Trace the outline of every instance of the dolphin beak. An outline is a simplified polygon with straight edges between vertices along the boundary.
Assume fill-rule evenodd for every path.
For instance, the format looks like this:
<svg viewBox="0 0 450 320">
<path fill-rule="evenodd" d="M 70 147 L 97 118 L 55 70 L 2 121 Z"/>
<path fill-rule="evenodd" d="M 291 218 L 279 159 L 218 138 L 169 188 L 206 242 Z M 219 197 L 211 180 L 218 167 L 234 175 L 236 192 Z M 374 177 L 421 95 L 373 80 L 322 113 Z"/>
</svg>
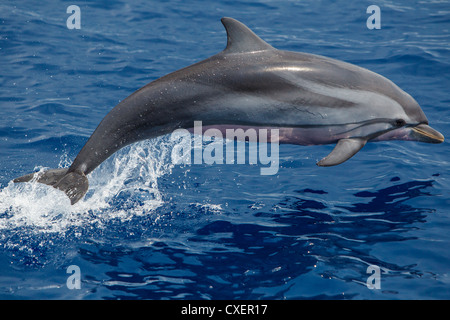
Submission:
<svg viewBox="0 0 450 320">
<path fill-rule="evenodd" d="M 440 143 L 444 142 L 444 136 L 439 132 L 429 126 L 425 124 L 420 124 L 416 126 L 411 128 L 411 136 L 413 140 L 422 142 L 431 143 Z"/>
</svg>

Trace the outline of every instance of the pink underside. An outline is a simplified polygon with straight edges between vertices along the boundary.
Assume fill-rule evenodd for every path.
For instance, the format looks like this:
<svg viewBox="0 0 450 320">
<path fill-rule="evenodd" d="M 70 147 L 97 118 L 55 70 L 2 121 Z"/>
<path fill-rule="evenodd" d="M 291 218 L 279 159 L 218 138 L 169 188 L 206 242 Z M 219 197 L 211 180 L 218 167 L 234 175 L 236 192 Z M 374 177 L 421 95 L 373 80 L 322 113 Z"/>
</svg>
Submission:
<svg viewBox="0 0 450 320">
<path fill-rule="evenodd" d="M 189 128 L 188 131 L 195 134 L 201 133 L 207 136 L 219 136 L 225 139 L 229 138 L 233 139 L 234 138 L 240 141 L 246 140 L 252 142 L 265 142 L 286 144 L 309 145 L 315 145 L 331 143 L 338 139 L 330 139 L 330 132 L 324 135 L 324 128 L 295 128 L 273 127 L 259 127 L 232 125 L 216 125 L 212 126 L 204 126 L 196 128 Z M 228 135 L 226 130 L 230 130 Z M 278 136 L 276 133 L 278 129 Z"/>
<path fill-rule="evenodd" d="M 227 130 L 230 130 L 228 139 L 236 139 L 240 141 L 246 140 L 252 142 L 267 142 L 285 144 L 308 145 L 318 145 L 336 143 L 338 140 L 353 137 L 364 137 L 370 131 L 368 127 L 360 127 L 356 124 L 345 127 L 341 125 L 333 126 L 324 126 L 301 128 L 273 127 L 243 126 L 237 125 L 224 125 L 204 126 L 196 128 L 190 128 L 188 131 L 195 134 L 200 133 L 207 136 L 218 136 L 227 139 Z M 402 140 L 414 140 L 411 136 L 409 127 L 404 127 L 389 131 L 375 138 L 369 141 Z"/>
</svg>

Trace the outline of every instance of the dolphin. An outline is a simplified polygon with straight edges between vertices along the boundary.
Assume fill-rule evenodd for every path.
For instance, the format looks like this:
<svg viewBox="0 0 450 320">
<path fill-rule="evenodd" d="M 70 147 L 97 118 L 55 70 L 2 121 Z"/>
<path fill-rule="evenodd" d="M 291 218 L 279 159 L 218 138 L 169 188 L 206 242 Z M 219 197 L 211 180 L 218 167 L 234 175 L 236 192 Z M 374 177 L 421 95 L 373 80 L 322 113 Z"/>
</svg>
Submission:
<svg viewBox="0 0 450 320">
<path fill-rule="evenodd" d="M 429 126 L 427 118 L 416 101 L 392 82 L 381 75 L 355 65 L 318 55 L 277 50 L 260 38 L 246 26 L 237 20 L 225 17 L 221 19 L 227 33 L 227 45 L 223 51 L 207 59 L 169 74 L 151 82 L 133 93 L 122 101 L 107 114 L 69 167 L 28 174 L 12 181 L 17 182 L 35 181 L 49 185 L 65 192 L 73 205 L 85 195 L 89 186 L 87 175 L 114 153 L 125 146 L 139 141 L 170 133 L 179 128 L 192 129 L 194 121 L 202 121 L 204 126 L 221 128 L 279 128 L 278 140 L 272 142 L 304 145 L 337 144 L 330 154 L 318 162 L 318 166 L 335 166 L 354 156 L 368 141 L 391 140 L 395 139 L 439 143 L 444 141 L 443 135 Z"/>
</svg>

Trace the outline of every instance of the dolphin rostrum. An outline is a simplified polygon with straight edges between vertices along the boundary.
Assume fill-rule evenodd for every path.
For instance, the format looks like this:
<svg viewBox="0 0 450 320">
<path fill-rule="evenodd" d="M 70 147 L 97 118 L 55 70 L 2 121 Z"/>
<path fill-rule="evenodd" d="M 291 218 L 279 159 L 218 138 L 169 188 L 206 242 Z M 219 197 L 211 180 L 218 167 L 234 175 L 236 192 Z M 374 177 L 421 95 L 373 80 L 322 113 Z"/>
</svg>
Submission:
<svg viewBox="0 0 450 320">
<path fill-rule="evenodd" d="M 355 154 L 369 141 L 398 139 L 437 143 L 444 142 L 444 136 L 429 126 L 427 118 L 416 101 L 392 82 L 380 75 L 358 66 L 318 55 L 277 50 L 254 34 L 248 27 L 236 20 L 224 17 L 222 21 L 227 33 L 227 46 L 223 51 L 207 59 L 162 77 L 146 85 L 123 100 L 106 115 L 80 152 L 70 167 L 29 174 L 13 180 L 17 182 L 37 181 L 64 191 L 74 205 L 84 196 L 89 186 L 86 176 L 115 152 L 127 145 L 142 140 L 170 133 L 179 128 L 192 129 L 194 121 L 202 121 L 205 126 L 225 128 L 238 127 L 279 128 L 279 140 L 270 142 L 310 145 L 337 143 L 335 147 L 328 156 L 318 162 L 318 166 L 332 166 L 344 162 Z"/>
</svg>

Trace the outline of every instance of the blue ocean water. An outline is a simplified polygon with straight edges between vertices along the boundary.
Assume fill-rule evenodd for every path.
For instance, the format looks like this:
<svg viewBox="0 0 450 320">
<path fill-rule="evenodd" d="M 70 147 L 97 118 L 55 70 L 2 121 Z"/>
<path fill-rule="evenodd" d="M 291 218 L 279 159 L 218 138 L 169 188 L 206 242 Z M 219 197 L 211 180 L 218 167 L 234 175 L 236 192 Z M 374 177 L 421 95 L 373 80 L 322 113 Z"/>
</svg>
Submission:
<svg viewBox="0 0 450 320">
<path fill-rule="evenodd" d="M 104 116 L 122 99 L 152 80 L 217 53 L 225 47 L 226 35 L 219 18 L 227 16 L 239 19 L 276 48 L 324 55 L 366 67 L 391 79 L 419 102 L 434 128 L 450 137 L 450 4 L 446 1 L 278 1 L 274 0 L 244 1 L 60 1 L 2 1 L 0 12 L 0 299 L 450 299 L 449 142 L 438 145 L 396 141 L 369 143 L 352 159 L 337 167 L 319 168 L 314 164 L 334 147 L 280 145 L 280 169 L 276 175 L 262 177 L 259 165 L 173 165 L 170 156 L 173 144 L 166 136 L 138 143 L 119 151 L 90 175 L 90 189 L 85 199 L 73 207 L 63 193 L 48 187 L 32 184 L 12 185 L 11 179 L 41 168 L 67 167 Z M 381 8 L 381 30 L 368 30 L 366 7 L 374 4 Z M 67 29 L 67 8 L 74 3 L 81 8 L 81 29 Z M 67 270 L 72 264 L 80 268 L 81 289 L 69 289 Z M 379 268 L 380 289 L 368 289 L 371 264 Z"/>
</svg>

